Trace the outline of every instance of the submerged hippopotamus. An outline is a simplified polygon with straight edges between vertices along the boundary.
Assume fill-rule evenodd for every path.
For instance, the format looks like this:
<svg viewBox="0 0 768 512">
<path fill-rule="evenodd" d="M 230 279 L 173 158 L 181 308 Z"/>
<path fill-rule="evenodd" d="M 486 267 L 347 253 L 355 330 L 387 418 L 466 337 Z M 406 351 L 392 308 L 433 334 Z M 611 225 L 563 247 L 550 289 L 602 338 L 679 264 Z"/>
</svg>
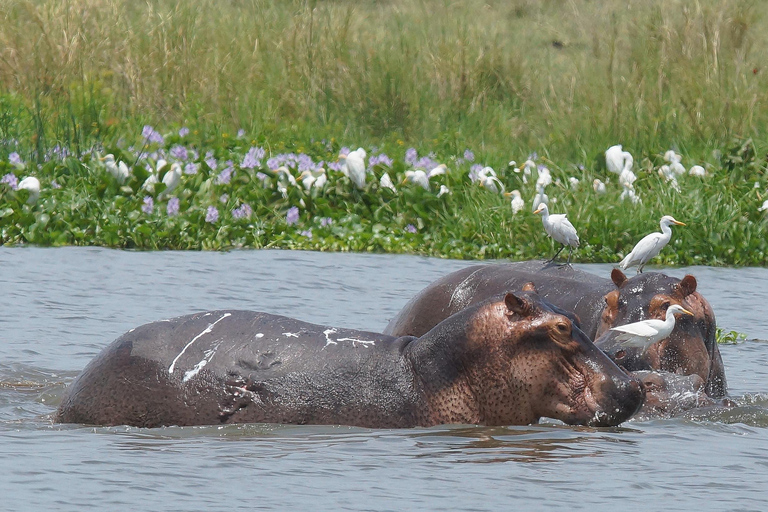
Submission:
<svg viewBox="0 0 768 512">
<path fill-rule="evenodd" d="M 479 265 L 459 270 L 436 281 L 420 292 L 391 320 L 384 332 L 391 335 L 419 335 L 452 314 L 507 289 L 516 289 L 528 282 L 534 282 L 542 298 L 564 310 L 571 311 L 578 317 L 582 330 L 605 352 L 628 371 L 653 370 L 689 375 L 698 375 L 703 379 L 707 395 L 720 398 L 727 392 L 724 368 L 715 337 L 716 331 L 715 317 L 710 305 L 696 290 L 696 279 L 688 274 L 681 280 L 658 273 L 644 273 L 628 279 L 618 268 L 613 270 L 610 280 L 563 265 L 550 264 L 540 261 L 526 262 Z M 609 328 L 651 318 L 663 319 L 670 304 L 680 304 L 694 314 L 680 318 L 670 336 L 645 350 L 626 346 L 616 339 L 617 333 Z"/>
<path fill-rule="evenodd" d="M 644 402 L 644 391 L 638 380 L 629 377 L 604 354 L 566 317 L 555 313 L 532 292 L 497 295 L 456 313 L 419 337 L 401 337 L 311 324 L 282 316 L 246 311 L 213 311 L 143 325 L 121 336 L 96 357 L 68 388 L 57 412 L 57 421 L 105 425 L 125 424 L 145 427 L 256 422 L 304 424 L 341 424 L 380 428 L 422 426 L 451 423 L 498 425 L 533 423 L 546 416 L 572 424 L 615 426 L 632 416 Z"/>
</svg>

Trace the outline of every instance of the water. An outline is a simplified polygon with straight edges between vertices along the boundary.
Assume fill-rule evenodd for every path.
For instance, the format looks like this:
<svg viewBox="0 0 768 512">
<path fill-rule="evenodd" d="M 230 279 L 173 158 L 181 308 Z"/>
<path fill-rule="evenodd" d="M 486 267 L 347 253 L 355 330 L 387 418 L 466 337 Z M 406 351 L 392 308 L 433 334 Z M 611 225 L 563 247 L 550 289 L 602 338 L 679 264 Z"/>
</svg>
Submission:
<svg viewBox="0 0 768 512">
<path fill-rule="evenodd" d="M 153 429 L 99 428 L 52 424 L 50 417 L 66 384 L 106 345 L 128 329 L 155 320 L 198 311 L 223 308 L 260 310 L 319 323 L 380 331 L 409 298 L 434 279 L 470 264 L 466 262 L 401 256 L 262 251 L 220 253 L 168 252 L 137 253 L 88 248 L 0 248 L 0 454 L 0 509 L 12 511 L 69 510 L 424 510 L 505 510 L 514 507 L 543 510 L 689 510 L 695 507 L 720 510 L 763 510 L 768 496 L 768 347 L 768 333 L 768 269 L 672 268 L 667 272 L 681 278 L 688 270 L 699 279 L 699 290 L 711 301 L 721 327 L 748 333 L 749 341 L 721 347 L 731 394 L 741 406 L 729 412 L 701 411 L 684 418 L 627 423 L 611 430 L 547 424 L 497 428 L 457 426 L 424 429 L 380 430 L 325 426 L 242 425 Z M 584 265 L 582 269 L 608 276 L 611 265 Z"/>
</svg>

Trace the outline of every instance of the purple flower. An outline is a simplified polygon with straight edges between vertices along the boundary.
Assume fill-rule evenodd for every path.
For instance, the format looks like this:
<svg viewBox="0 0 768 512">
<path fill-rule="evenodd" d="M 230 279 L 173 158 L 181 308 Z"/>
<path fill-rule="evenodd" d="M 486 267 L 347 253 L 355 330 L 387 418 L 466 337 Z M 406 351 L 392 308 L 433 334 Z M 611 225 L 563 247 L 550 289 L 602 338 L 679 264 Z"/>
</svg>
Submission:
<svg viewBox="0 0 768 512">
<path fill-rule="evenodd" d="M 261 166 L 261 160 L 266 154 L 264 149 L 259 147 L 251 147 L 250 149 L 241 162 L 240 167 L 244 169 L 252 169 Z"/>
<path fill-rule="evenodd" d="M 155 131 L 153 127 L 149 125 L 145 125 L 142 131 L 142 135 L 148 142 L 160 144 L 164 144 L 164 138 L 156 131 Z"/>
<path fill-rule="evenodd" d="M 536 151 L 535 151 L 528 155 L 528 159 L 531 160 L 536 160 L 538 157 L 538 155 Z"/>
<path fill-rule="evenodd" d="M 265 182 L 269 177 L 265 174 L 259 171 L 260 172 L 257 172 L 255 176 L 260 180 L 263 182 Z"/>
<path fill-rule="evenodd" d="M 207 210 L 205 221 L 209 223 L 213 223 L 217 222 L 219 217 L 219 213 L 217 208 L 213 206 L 209 206 Z"/>
<path fill-rule="evenodd" d="M 386 155 L 382 153 L 382 154 L 371 156 L 369 159 L 369 168 L 373 168 L 377 165 L 382 165 L 388 167 L 392 167 L 394 161 Z"/>
<path fill-rule="evenodd" d="M 244 203 L 241 206 L 232 210 L 232 217 L 236 219 L 246 218 L 250 218 L 252 214 L 252 208 L 248 204 Z"/>
<path fill-rule="evenodd" d="M 212 170 L 216 170 L 218 166 L 218 163 L 212 151 L 208 151 L 205 157 L 205 161 L 210 168 Z"/>
<path fill-rule="evenodd" d="M 342 166 L 340 162 L 336 161 L 338 162 L 329 162 L 328 165 L 328 169 L 334 171 L 340 171 Z"/>
<path fill-rule="evenodd" d="M 48 160 L 52 157 L 62 160 L 71 155 L 68 149 L 57 144 L 57 145 L 53 147 L 50 151 L 48 155 L 46 155 L 46 160 Z"/>
<path fill-rule="evenodd" d="M 189 134 L 190 130 L 186 127 L 182 127 L 179 131 L 178 134 L 180 138 L 184 138 L 185 137 Z"/>
<path fill-rule="evenodd" d="M 417 228 L 413 225 L 412 224 L 408 224 L 405 228 L 404 230 L 409 233 L 415 233 L 417 232 Z"/>
<path fill-rule="evenodd" d="M 8 157 L 8 159 L 9 163 L 14 164 L 22 164 L 21 158 L 17 152 L 12 152 Z"/>
<path fill-rule="evenodd" d="M 187 174 L 195 174 L 197 173 L 200 165 L 194 162 L 190 162 L 185 165 L 184 169 L 184 173 Z"/>
<path fill-rule="evenodd" d="M 187 150 L 184 146 L 178 145 L 174 145 L 170 151 L 170 155 L 174 158 L 180 161 L 186 161 L 188 158 L 188 154 Z"/>
<path fill-rule="evenodd" d="M 224 204 L 226 204 L 229 200 L 229 195 L 227 194 L 222 194 L 219 199 L 220 202 Z"/>
<path fill-rule="evenodd" d="M 350 152 L 350 148 L 348 147 L 342 147 L 339 152 L 339 155 L 347 156 Z"/>
<path fill-rule="evenodd" d="M 310 229 L 308 230 L 307 230 L 300 232 L 301 235 L 307 237 L 308 239 L 312 239 L 313 235 L 311 229 Z"/>
<path fill-rule="evenodd" d="M 321 227 L 326 227 L 332 224 L 333 222 L 332 218 L 328 217 L 324 217 L 320 219 L 320 223 Z"/>
<path fill-rule="evenodd" d="M 154 207 L 154 201 L 152 197 L 150 196 L 145 196 L 143 201 L 143 205 L 140 209 L 146 214 L 152 214 Z"/>
<path fill-rule="evenodd" d="M 0 183 L 4 183 L 9 185 L 9 187 L 13 190 L 17 190 L 18 184 L 18 178 L 13 173 L 9 173 L 5 175 L 4 175 L 2 179 L 0 179 Z"/>
<path fill-rule="evenodd" d="M 297 223 L 299 218 L 299 211 L 298 207 L 293 206 L 287 211 L 286 218 L 286 223 L 289 225 L 293 225 Z"/>
<path fill-rule="evenodd" d="M 475 158 L 474 154 L 471 150 L 467 149 L 466 149 L 463 155 L 464 160 L 468 161 L 469 162 L 473 162 Z"/>
<path fill-rule="evenodd" d="M 51 182 L 51 187 L 55 189 L 60 189 L 61 187 L 60 183 L 59 185 L 55 180 Z"/>
<path fill-rule="evenodd" d="M 414 148 L 410 148 L 406 151 L 405 158 L 405 162 L 409 164 L 410 165 L 414 165 L 416 161 L 418 158 L 418 154 L 416 149 Z"/>
<path fill-rule="evenodd" d="M 230 166 L 221 171 L 216 180 L 217 184 L 229 184 L 231 179 L 232 174 L 234 170 L 234 168 Z"/>
<path fill-rule="evenodd" d="M 239 129 L 237 133 L 237 138 L 240 139 L 245 137 L 245 130 L 243 129 Z"/>
<path fill-rule="evenodd" d="M 167 212 L 168 216 L 174 216 L 178 214 L 180 206 L 180 201 L 178 197 L 172 197 L 168 200 L 167 207 Z"/>
</svg>

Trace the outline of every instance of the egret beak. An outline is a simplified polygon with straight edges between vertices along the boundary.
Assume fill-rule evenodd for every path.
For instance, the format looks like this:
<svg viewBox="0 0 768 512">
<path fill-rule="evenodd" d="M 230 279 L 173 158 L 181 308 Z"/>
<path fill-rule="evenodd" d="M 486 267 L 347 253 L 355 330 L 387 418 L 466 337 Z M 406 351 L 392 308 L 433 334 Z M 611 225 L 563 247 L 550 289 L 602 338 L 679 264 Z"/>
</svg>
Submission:
<svg viewBox="0 0 768 512">
<path fill-rule="evenodd" d="M 686 226 L 686 224 L 682 222 L 676 221 L 674 221 L 674 224 L 677 225 L 682 226 Z"/>
<path fill-rule="evenodd" d="M 541 212 L 542 210 L 540 209 L 538 209 L 534 211 L 533 214 L 537 214 Z"/>
<path fill-rule="evenodd" d="M 682 313 L 693 316 L 693 313 L 688 310 L 683 308 L 682 311 Z"/>
<path fill-rule="evenodd" d="M 508 197 L 510 197 L 512 195 L 511 192 L 505 192 L 504 191 L 503 196 Z"/>
</svg>

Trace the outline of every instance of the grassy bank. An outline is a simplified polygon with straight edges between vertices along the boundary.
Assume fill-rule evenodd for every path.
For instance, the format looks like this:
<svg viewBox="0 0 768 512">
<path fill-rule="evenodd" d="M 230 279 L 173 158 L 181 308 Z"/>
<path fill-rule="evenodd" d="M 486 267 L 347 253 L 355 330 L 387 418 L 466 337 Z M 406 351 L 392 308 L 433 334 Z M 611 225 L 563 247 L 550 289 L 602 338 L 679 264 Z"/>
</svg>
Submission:
<svg viewBox="0 0 768 512">
<path fill-rule="evenodd" d="M 552 212 L 567 211 L 582 237 L 579 261 L 617 261 L 640 236 L 657 228 L 660 215 L 672 214 L 690 226 L 679 230 L 658 263 L 766 264 L 765 218 L 757 209 L 766 194 L 765 153 L 768 148 L 768 21 L 757 4 L 742 1 L 682 2 L 433 2 L 275 2 L 202 0 L 197 2 L 88 0 L 66 2 L 9 0 L 0 6 L 0 173 L 39 176 L 44 189 L 36 205 L 25 205 L 26 193 L 2 188 L 2 243 L 87 244 L 147 248 L 291 247 L 336 250 L 406 251 L 457 257 L 538 257 L 552 250 L 537 217 L 511 214 L 508 201 L 470 182 L 470 166 L 480 163 L 497 169 L 507 189 L 519 188 L 529 203 L 535 191 L 506 165 L 536 152 L 557 181 L 547 191 L 556 200 Z M 344 145 L 392 156 L 392 166 L 371 166 L 371 181 L 386 172 L 397 182 L 412 165 L 405 158 L 410 147 L 452 168 L 429 192 L 407 184 L 394 195 L 375 184 L 362 191 L 329 171 L 329 189 L 314 197 L 298 187 L 283 197 L 266 161 L 280 154 L 303 153 L 328 165 Z M 615 142 L 634 153 L 641 205 L 621 203 L 615 177 L 605 196 L 595 195 L 589 185 L 593 178 L 606 179 L 601 153 Z M 185 174 L 175 195 L 145 192 L 140 185 L 160 158 L 199 165 L 196 174 Z M 695 163 L 707 166 L 710 178 L 681 180 L 679 193 L 672 191 L 656 173 L 668 148 L 678 149 L 687 167 Z M 132 175 L 125 184 L 117 183 L 91 151 L 95 145 L 130 164 Z M 258 169 L 240 166 L 251 146 L 264 148 L 266 155 Z M 144 125 L 156 126 L 166 138 L 150 145 L 140 134 Z M 175 144 L 198 153 L 183 160 L 169 156 Z M 219 178 L 229 159 L 235 164 L 229 184 Z M 248 218 L 232 216 L 244 203 L 254 211 Z M 167 215 L 169 198 L 179 200 L 179 214 Z M 298 222 L 286 224 L 289 208 L 300 208 Z M 216 222 L 205 221 L 210 206 L 221 213 Z M 440 184 L 448 185 L 453 194 L 435 197 Z M 567 186 L 571 175 L 582 181 L 577 191 Z M 459 161 L 468 147 L 475 161 Z M 216 167 L 206 164 L 206 152 L 212 151 Z M 25 167 L 8 161 L 14 152 Z M 152 198 L 152 212 L 145 213 L 147 196 Z"/>
</svg>

